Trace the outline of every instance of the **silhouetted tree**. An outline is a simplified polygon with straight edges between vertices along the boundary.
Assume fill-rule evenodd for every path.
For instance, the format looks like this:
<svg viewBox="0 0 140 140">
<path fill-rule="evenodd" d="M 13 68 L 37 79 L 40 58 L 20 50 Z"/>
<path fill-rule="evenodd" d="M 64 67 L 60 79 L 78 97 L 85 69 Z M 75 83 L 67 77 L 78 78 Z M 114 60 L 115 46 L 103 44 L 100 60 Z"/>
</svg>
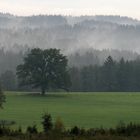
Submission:
<svg viewBox="0 0 140 140">
<path fill-rule="evenodd" d="M 18 79 L 19 79 L 21 85 L 30 85 L 33 87 L 41 88 L 41 91 L 44 96 L 46 89 L 53 88 L 58 88 L 68 90 L 70 84 L 70 80 L 69 75 L 67 69 L 67 57 L 60 53 L 60 50 L 56 49 L 50 49 L 42 50 L 38 48 L 35 48 L 30 51 L 24 59 L 24 63 L 20 65 L 18 65 L 17 70 Z"/>
<path fill-rule="evenodd" d="M 123 58 L 122 58 L 118 64 L 117 75 L 117 79 L 116 79 L 118 82 L 118 88 L 117 86 L 118 90 L 119 91 L 127 91 L 127 90 L 128 83 L 127 85 L 128 81 L 127 69 L 126 64 Z"/>
<path fill-rule="evenodd" d="M 103 91 L 115 91 L 116 89 L 117 84 L 116 77 L 116 63 L 110 55 L 106 60 L 104 64 L 101 69 L 101 73 L 102 77 L 101 81 L 102 85 L 101 85 L 103 89 Z"/>
<path fill-rule="evenodd" d="M 69 69 L 70 76 L 71 82 L 71 86 L 70 90 L 73 91 L 80 91 L 81 89 L 81 84 L 82 78 L 81 80 L 81 75 L 80 70 L 82 69 L 75 67 L 73 67 Z"/>
</svg>

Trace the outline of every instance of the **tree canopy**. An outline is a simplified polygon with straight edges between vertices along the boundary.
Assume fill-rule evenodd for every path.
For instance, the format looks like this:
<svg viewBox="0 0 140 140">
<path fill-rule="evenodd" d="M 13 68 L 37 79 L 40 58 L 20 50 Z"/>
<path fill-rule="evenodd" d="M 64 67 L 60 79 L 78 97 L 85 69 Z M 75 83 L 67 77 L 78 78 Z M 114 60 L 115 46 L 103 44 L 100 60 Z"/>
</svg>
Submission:
<svg viewBox="0 0 140 140">
<path fill-rule="evenodd" d="M 47 49 L 43 50 L 38 48 L 35 48 L 30 51 L 24 59 L 23 64 L 17 66 L 17 75 L 21 86 L 22 85 L 30 85 L 35 88 L 41 88 L 42 95 L 43 93 L 44 95 L 46 90 L 51 88 L 52 89 L 65 89 L 67 90 L 70 84 L 70 80 L 67 68 L 67 63 L 68 61 L 66 57 L 62 54 L 61 54 L 59 49 Z"/>
</svg>

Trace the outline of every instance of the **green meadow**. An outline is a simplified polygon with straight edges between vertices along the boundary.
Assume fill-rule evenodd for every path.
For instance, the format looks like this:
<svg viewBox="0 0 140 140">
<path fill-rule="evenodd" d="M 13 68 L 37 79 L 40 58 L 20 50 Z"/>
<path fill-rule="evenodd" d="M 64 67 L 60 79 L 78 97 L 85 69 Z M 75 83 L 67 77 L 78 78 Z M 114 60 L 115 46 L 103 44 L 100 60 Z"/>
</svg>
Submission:
<svg viewBox="0 0 140 140">
<path fill-rule="evenodd" d="M 115 126 L 121 121 L 126 123 L 133 122 L 140 123 L 140 93 L 49 93 L 45 96 L 22 93 L 6 92 L 6 102 L 4 105 L 4 109 L 0 110 L 0 120 L 6 120 L 15 121 L 16 123 L 15 128 L 20 126 L 25 129 L 27 126 L 35 124 L 41 129 L 41 117 L 45 112 L 49 112 L 52 116 L 54 121 L 57 117 L 61 117 L 66 127 L 68 128 L 76 125 L 84 128 L 101 127 L 101 126 L 106 128 Z"/>
</svg>

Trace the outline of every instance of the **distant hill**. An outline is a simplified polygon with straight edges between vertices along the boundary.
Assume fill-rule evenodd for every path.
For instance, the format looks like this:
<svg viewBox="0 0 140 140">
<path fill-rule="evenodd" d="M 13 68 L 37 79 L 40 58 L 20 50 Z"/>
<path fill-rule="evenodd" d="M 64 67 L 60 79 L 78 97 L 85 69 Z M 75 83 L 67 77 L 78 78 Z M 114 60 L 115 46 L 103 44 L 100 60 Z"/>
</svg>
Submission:
<svg viewBox="0 0 140 140">
<path fill-rule="evenodd" d="M 90 48 L 98 50 L 109 49 L 130 51 L 140 53 L 140 21 L 138 20 L 127 17 L 115 16 L 88 16 L 74 17 L 70 16 L 52 15 L 41 15 L 25 17 L 19 16 L 15 16 L 10 14 L 6 14 L 0 13 L 0 48 L 4 48 L 7 50 L 18 51 L 23 50 L 26 48 L 40 47 L 41 48 L 57 48 L 61 49 L 64 53 L 68 54 L 72 54 L 80 50 L 84 50 L 85 52 Z"/>
<path fill-rule="evenodd" d="M 51 27 L 68 24 L 72 25 L 81 23 L 82 22 L 88 20 L 90 21 L 93 20 L 96 22 L 103 22 L 114 23 L 124 25 L 140 25 L 140 21 L 139 20 L 127 17 L 115 16 L 106 16 L 102 15 L 96 16 L 82 16 L 76 17 L 70 16 L 52 15 L 41 15 L 25 17 L 21 16 L 15 16 L 8 13 L 0 13 L 0 27 L 8 27 L 6 28 L 13 27 L 18 28 L 18 27 L 22 28 L 23 27 L 31 27 L 29 28 L 36 27 Z"/>
<path fill-rule="evenodd" d="M 140 23 L 140 21 L 139 20 L 127 17 L 115 16 L 113 16 L 109 15 L 111 16 L 99 15 L 97 16 L 86 16 L 76 17 L 68 16 L 66 17 L 68 21 L 68 23 L 73 25 L 84 21 L 87 20 L 91 20 L 103 22 L 107 22 L 120 24 L 125 25 L 139 25 Z"/>
<path fill-rule="evenodd" d="M 15 29 L 20 28 L 36 28 L 43 27 L 48 28 L 52 27 L 59 26 L 67 24 L 67 20 L 64 17 L 60 16 L 54 16 L 56 15 L 52 16 L 50 15 L 46 16 L 44 15 L 32 16 L 26 17 L 16 16 L 8 14 L 4 14 L 0 13 L 0 27 L 3 28 L 17 28 Z"/>
<path fill-rule="evenodd" d="M 110 55 L 116 60 L 119 61 L 122 57 L 126 60 L 140 59 L 140 21 L 128 17 L 112 16 L 84 16 L 78 17 L 55 15 L 43 15 L 24 17 L 16 16 L 6 13 L 7 14 L 0 13 L 0 73 L 9 70 L 15 71 L 17 64 L 22 63 L 23 54 L 30 49 L 35 47 L 46 48 L 58 48 L 62 50 L 68 57 L 69 61 L 69 66 L 73 66 L 80 67 L 87 65 L 102 65 L 107 57 Z"/>
</svg>

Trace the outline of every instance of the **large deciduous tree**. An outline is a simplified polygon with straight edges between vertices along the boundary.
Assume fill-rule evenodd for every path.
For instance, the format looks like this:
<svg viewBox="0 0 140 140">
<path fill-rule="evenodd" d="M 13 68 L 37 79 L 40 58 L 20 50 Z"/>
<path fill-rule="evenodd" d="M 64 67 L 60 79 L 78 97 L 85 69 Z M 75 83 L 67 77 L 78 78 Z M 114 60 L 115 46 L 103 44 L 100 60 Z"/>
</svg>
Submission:
<svg viewBox="0 0 140 140">
<path fill-rule="evenodd" d="M 22 85 L 30 85 L 33 87 L 37 88 L 41 88 L 41 91 L 44 96 L 46 90 L 50 88 L 53 89 L 53 88 L 65 89 L 67 90 L 70 84 L 69 74 L 68 73 L 67 68 L 67 64 L 68 60 L 67 59 L 64 55 L 60 53 L 60 50 L 56 49 L 47 49 L 43 50 L 38 48 L 35 48 L 30 51 L 24 59 L 23 64 L 17 66 L 17 75 L 21 86 Z"/>
</svg>

